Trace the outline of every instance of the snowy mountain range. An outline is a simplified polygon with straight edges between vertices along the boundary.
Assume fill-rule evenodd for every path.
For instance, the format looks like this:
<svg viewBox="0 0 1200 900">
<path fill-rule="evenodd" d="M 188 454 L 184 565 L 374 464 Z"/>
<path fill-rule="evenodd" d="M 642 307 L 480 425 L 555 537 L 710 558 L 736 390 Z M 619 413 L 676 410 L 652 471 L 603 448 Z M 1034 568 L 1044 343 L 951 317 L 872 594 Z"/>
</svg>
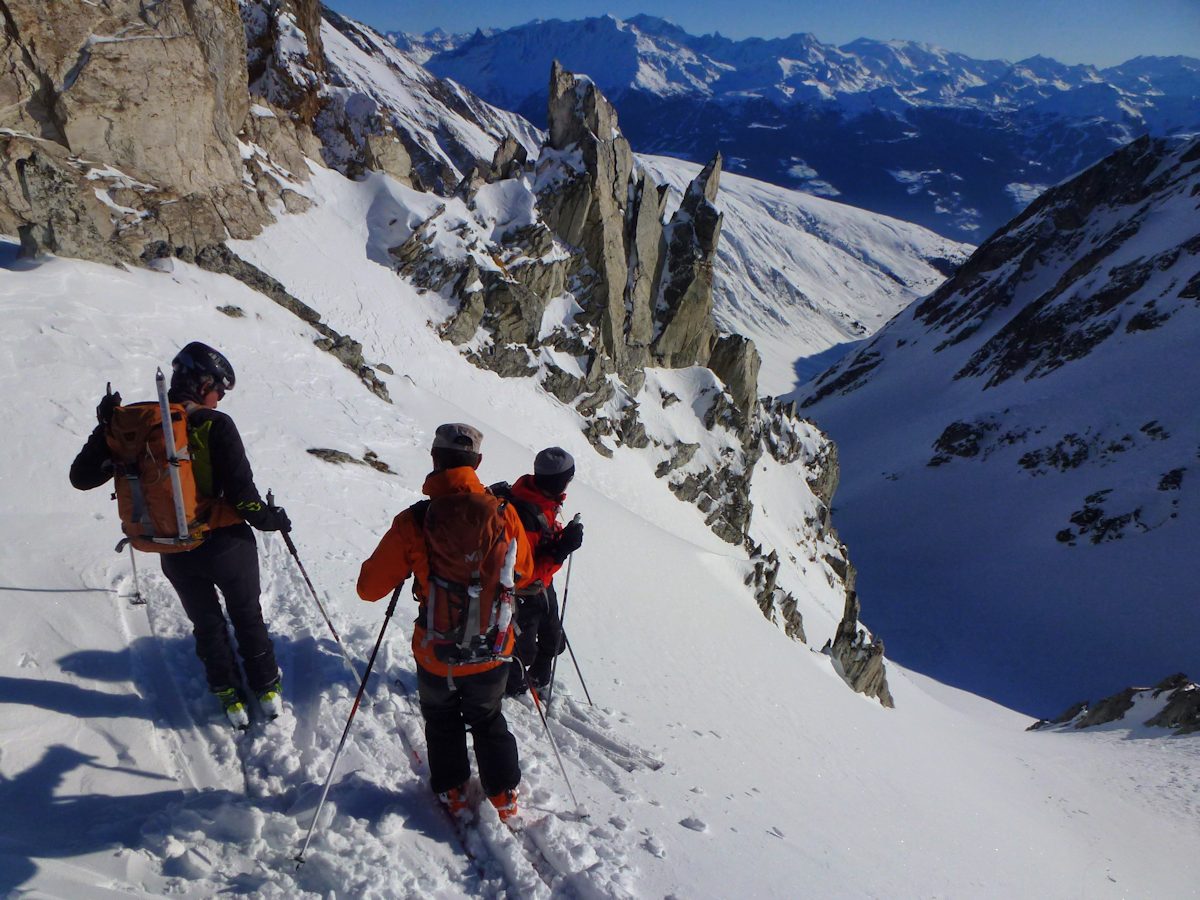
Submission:
<svg viewBox="0 0 1200 900">
<path fill-rule="evenodd" d="M 1021 216 L 979 248 L 958 273 L 802 390 L 802 406 L 838 441 L 844 474 L 837 501 L 836 520 L 862 566 L 860 589 L 892 653 L 909 664 L 968 690 L 984 691 L 1017 708 L 1050 715 L 1077 701 L 1133 685 L 1153 685 L 1172 672 L 1200 670 L 1200 614 L 1192 599 L 1200 568 L 1194 548 L 1200 513 L 1194 479 L 1200 452 L 1200 425 L 1195 414 L 1200 375 L 1195 348 L 1200 332 L 1200 141 L 1142 138 L 1036 200 Z"/>
<path fill-rule="evenodd" d="M 547 69 L 554 58 L 571 70 L 588 74 L 621 108 L 623 127 L 637 151 L 704 162 L 715 147 L 724 154 L 729 170 L 921 224 L 947 236 L 976 243 L 1010 219 L 1039 192 L 1087 166 L 1139 135 L 1195 132 L 1200 126 L 1200 58 L 1139 58 L 1105 69 L 1035 57 L 1023 61 L 979 60 L 918 42 L 858 40 L 841 47 L 823 44 L 810 34 L 736 41 L 717 35 L 694 36 L 661 19 L 642 15 L 623 20 L 609 16 L 572 21 L 551 20 L 470 35 L 394 36 L 432 71 L 460 83 L 496 105 L 520 112 L 536 124 L 544 121 Z"/>
<path fill-rule="evenodd" d="M 790 896 L 803 889 L 819 896 L 1185 896 L 1198 879 L 1200 744 L 1134 718 L 1175 700 L 1132 695 L 1131 713 L 1093 729 L 1027 728 L 1032 719 L 892 664 L 870 623 L 878 592 L 860 583 L 830 508 L 839 477 L 837 450 L 826 434 L 772 394 L 936 285 L 970 249 L 905 223 L 727 174 L 716 154 L 704 166 L 632 154 L 610 103 L 589 79 L 555 68 L 546 133 L 429 73 L 369 29 L 305 0 L 197 0 L 73 6 L 54 21 L 5 1 L 9 103 L 0 107 L 0 408 L 7 422 L 0 538 L 0 792 L 0 892 L 51 896 L 480 897 Z M 483 804 L 474 825 L 453 828 L 431 797 L 409 638 L 409 596 L 391 621 L 352 591 L 360 563 L 397 512 L 419 498 L 433 430 L 443 421 L 469 421 L 485 433 L 484 481 L 516 478 L 545 445 L 563 445 L 579 462 L 566 513 L 583 515 L 587 539 L 571 565 L 567 627 L 587 688 L 563 660 L 546 728 L 529 702 L 505 701 L 522 756 L 522 818 L 510 830 Z M 238 736 L 225 727 L 194 655 L 187 618 L 152 559 L 113 554 L 118 525 L 108 491 L 73 492 L 65 475 L 108 381 L 132 400 L 149 395 L 154 369 L 196 338 L 223 349 L 239 378 L 220 406 L 237 420 L 259 483 L 288 508 L 299 553 L 350 655 L 360 667 L 377 639 L 382 648 L 303 867 L 294 862 L 358 687 L 289 552 L 274 535 L 259 536 L 265 610 L 284 671 L 286 714 Z M 1171 153 L 1154 151 L 1145 198 L 1187 220 Z M 1170 259 L 1172 229 L 1144 229 L 1153 279 L 1190 267 L 1187 247 Z M 1104 221 L 1084 192 L 1059 213 Z M 1108 182 L 1136 184 L 1120 166 Z"/>
</svg>

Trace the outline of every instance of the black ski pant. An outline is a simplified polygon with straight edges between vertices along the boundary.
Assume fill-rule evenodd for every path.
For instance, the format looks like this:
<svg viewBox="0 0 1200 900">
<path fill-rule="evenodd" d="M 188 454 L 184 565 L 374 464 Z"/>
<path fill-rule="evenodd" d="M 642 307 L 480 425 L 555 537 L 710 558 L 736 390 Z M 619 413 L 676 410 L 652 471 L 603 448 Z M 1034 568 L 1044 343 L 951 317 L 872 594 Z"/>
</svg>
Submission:
<svg viewBox="0 0 1200 900">
<path fill-rule="evenodd" d="M 433 674 L 418 665 L 418 687 L 421 711 L 424 718 L 431 787 L 436 794 L 461 785 L 469 779 L 471 770 L 467 753 L 466 732 L 471 731 L 481 785 L 489 797 L 516 787 L 521 777 L 516 739 L 509 731 L 501 707 L 507 676 L 507 666 L 501 665 L 481 673 L 463 676 L 454 675 L 452 688 L 446 676 Z"/>
<path fill-rule="evenodd" d="M 510 665 L 508 688 L 510 693 L 517 693 L 525 689 L 525 668 L 532 680 L 540 686 L 549 683 L 554 657 L 563 651 L 565 644 L 563 640 L 557 598 L 552 585 L 538 594 L 518 597 L 517 622 L 519 631 L 515 643 L 514 654 L 515 658 Z"/>
<path fill-rule="evenodd" d="M 236 687 L 242 683 L 226 623 L 226 611 L 233 628 L 248 687 L 256 694 L 280 677 L 273 646 L 262 616 L 260 601 L 260 579 L 256 541 L 250 527 L 244 524 L 214 530 L 195 550 L 161 556 L 162 571 L 179 595 L 183 607 L 193 625 L 196 653 L 205 668 L 208 684 L 213 689 Z M 218 589 L 224 599 L 224 613 L 217 593 Z"/>
</svg>

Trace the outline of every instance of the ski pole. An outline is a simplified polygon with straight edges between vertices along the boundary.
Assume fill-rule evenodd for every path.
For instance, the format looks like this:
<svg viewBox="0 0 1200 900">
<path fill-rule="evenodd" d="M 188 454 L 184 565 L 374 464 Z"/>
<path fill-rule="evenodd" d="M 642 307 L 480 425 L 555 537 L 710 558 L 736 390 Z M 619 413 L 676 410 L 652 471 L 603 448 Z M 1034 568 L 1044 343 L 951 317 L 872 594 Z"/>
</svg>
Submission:
<svg viewBox="0 0 1200 900">
<path fill-rule="evenodd" d="M 567 566 L 567 574 L 565 582 L 563 600 L 560 610 L 559 624 L 560 634 L 564 634 L 563 627 L 565 620 L 566 605 L 569 598 L 569 591 L 574 553 L 568 557 Z M 551 679 L 547 692 L 547 705 L 552 699 L 558 658 L 560 654 L 556 653 L 552 665 Z M 581 516 L 577 512 L 572 519 L 572 523 L 580 522 Z"/>
<path fill-rule="evenodd" d="M 135 605 L 146 605 L 146 600 L 142 596 L 140 592 L 138 575 L 134 550 L 131 542 L 129 546 L 133 576 L 134 592 L 134 597 L 130 602 Z"/>
<path fill-rule="evenodd" d="M 586 697 L 590 706 L 594 707 L 595 705 L 588 690 L 575 655 L 564 629 L 562 635 L 578 676 Z"/>
<path fill-rule="evenodd" d="M 299 557 L 296 547 L 288 532 L 281 532 L 284 541 L 300 572 L 341 652 L 343 658 L 355 677 L 361 677 L 348 653 L 324 606 L 321 601 L 309 576 Z M 273 506 L 273 492 L 268 490 L 266 500 L 268 506 Z"/>
<path fill-rule="evenodd" d="M 587 812 L 581 812 L 580 805 L 575 795 L 556 742 L 550 730 L 537 689 L 529 679 L 526 669 L 526 678 L 531 694 L 550 743 L 572 799 L 577 813 L 585 817 Z"/>
<path fill-rule="evenodd" d="M 385 618 L 375 645 L 370 657 L 342 735 L 331 763 L 329 772 L 322 791 L 321 797 L 315 812 L 302 848 L 294 859 L 297 863 L 297 870 L 305 862 L 304 855 L 313 836 L 314 831 L 333 779 L 338 759 L 347 739 L 355 715 L 359 707 L 368 682 L 369 677 L 402 588 L 402 584 L 396 587 L 386 611 Z"/>
</svg>

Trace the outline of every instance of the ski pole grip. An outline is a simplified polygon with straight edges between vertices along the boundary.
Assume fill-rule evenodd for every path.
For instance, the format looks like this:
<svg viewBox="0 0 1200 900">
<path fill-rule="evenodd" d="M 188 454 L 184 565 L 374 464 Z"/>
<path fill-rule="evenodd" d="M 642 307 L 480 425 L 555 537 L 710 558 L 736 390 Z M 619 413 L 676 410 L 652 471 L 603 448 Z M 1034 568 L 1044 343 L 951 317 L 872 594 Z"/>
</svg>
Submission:
<svg viewBox="0 0 1200 900">
<path fill-rule="evenodd" d="M 385 616 L 385 620 L 390 619 L 393 614 L 404 583 L 402 582 L 396 586 L 391 597 Z"/>
</svg>

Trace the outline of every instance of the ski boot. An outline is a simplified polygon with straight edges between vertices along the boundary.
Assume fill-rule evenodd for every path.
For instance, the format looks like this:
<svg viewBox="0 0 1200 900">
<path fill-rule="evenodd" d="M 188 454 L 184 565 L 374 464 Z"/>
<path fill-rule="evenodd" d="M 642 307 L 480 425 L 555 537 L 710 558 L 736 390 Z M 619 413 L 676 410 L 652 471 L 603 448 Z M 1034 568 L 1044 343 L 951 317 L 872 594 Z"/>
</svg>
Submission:
<svg viewBox="0 0 1200 900">
<path fill-rule="evenodd" d="M 248 709 L 239 689 L 232 687 L 213 689 L 213 691 L 222 706 L 226 716 L 231 725 L 240 730 L 248 729 L 250 722 Z"/>
<path fill-rule="evenodd" d="M 469 820 L 472 814 L 467 792 L 467 785 L 464 781 L 464 784 L 437 794 L 437 798 L 454 819 Z"/>
<path fill-rule="evenodd" d="M 505 823 L 509 823 L 516 818 L 519 812 L 517 797 L 517 790 L 514 788 L 489 797 L 488 799 L 496 810 L 501 821 Z"/>
<path fill-rule="evenodd" d="M 281 683 L 282 679 L 278 678 L 268 686 L 258 693 L 257 698 L 259 706 L 264 716 L 268 721 L 275 720 L 283 712 L 283 703 Z"/>
</svg>

